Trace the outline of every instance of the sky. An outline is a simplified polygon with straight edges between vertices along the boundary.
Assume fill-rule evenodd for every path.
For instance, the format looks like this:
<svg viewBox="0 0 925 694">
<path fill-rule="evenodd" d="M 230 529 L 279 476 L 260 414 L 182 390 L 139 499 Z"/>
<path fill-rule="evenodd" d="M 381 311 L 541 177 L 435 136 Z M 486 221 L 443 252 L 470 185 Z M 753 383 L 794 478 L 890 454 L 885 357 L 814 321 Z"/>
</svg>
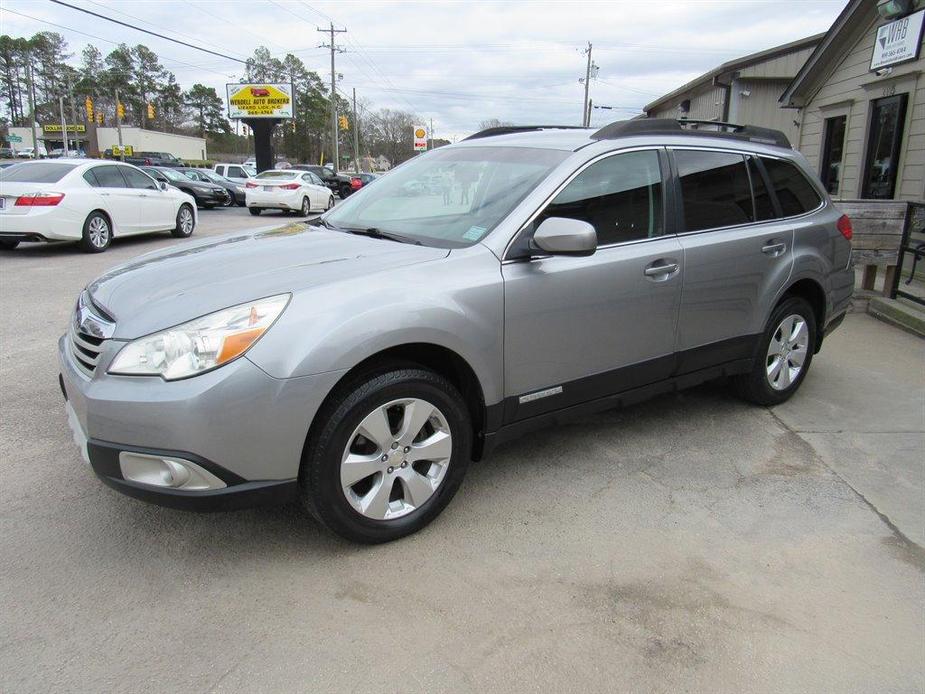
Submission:
<svg viewBox="0 0 925 694">
<path fill-rule="evenodd" d="M 65 0 L 71 4 L 243 60 L 263 44 L 278 58 L 290 51 L 330 81 L 330 55 L 320 44 L 328 40 L 317 28 L 347 29 L 334 39 L 343 51 L 336 54 L 339 90 L 348 96 L 353 88 L 369 109 L 390 108 L 414 112 L 427 124 L 432 118 L 435 136 L 453 140 L 474 132 L 481 121 L 495 118 L 513 123 L 580 124 L 587 44 L 592 43 L 592 57 L 599 70 L 589 89 L 594 103 L 615 108 L 593 111 L 592 126 L 637 115 L 644 105 L 725 61 L 827 30 L 847 0 L 626 0 L 555 2 L 421 2 L 338 0 Z M 106 54 L 120 42 L 143 43 L 157 52 L 185 89 L 197 82 L 212 86 L 224 97 L 226 82 L 239 81 L 244 65 L 129 29 L 44 0 L 0 0 L 0 33 L 26 37 L 43 30 L 60 32 L 68 41 L 77 65 L 81 49 L 90 42 Z"/>
</svg>

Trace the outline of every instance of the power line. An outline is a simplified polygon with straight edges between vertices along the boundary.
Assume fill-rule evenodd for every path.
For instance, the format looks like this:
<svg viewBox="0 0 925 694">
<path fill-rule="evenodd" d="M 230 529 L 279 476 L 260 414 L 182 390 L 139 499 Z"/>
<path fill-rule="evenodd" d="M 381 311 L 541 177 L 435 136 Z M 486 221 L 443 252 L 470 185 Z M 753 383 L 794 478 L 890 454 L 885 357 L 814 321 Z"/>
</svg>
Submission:
<svg viewBox="0 0 925 694">
<path fill-rule="evenodd" d="M 196 50 L 207 53 L 239 63 L 247 65 L 247 61 L 237 58 L 192 44 L 155 32 L 94 12 L 90 10 L 72 5 L 67 3 L 62 0 L 50 0 L 50 2 L 61 5 L 80 12 L 132 29 Z"/>
</svg>

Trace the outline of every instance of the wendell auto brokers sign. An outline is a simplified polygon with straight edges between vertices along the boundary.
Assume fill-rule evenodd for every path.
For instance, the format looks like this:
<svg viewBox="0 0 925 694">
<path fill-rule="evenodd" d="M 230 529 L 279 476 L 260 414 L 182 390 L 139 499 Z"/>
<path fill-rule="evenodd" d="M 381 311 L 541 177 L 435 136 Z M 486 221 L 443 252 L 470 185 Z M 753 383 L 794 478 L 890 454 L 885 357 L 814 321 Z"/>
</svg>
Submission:
<svg viewBox="0 0 925 694">
<path fill-rule="evenodd" d="M 925 16 L 925 9 L 913 14 L 880 27 L 876 35 L 871 62 L 870 70 L 873 71 L 897 64 L 918 59 L 921 46 L 923 23 Z"/>
<path fill-rule="evenodd" d="M 228 108 L 229 118 L 236 119 L 263 118 L 289 119 L 293 118 L 293 86 L 287 82 L 282 84 L 227 84 Z"/>
</svg>

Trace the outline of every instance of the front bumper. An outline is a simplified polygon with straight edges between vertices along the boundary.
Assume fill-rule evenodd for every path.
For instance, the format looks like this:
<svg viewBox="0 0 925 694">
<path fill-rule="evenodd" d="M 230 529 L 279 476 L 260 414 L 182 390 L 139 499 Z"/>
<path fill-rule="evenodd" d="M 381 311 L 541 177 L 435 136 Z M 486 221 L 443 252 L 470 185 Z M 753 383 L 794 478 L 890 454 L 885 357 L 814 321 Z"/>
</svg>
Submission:
<svg viewBox="0 0 925 694">
<path fill-rule="evenodd" d="M 201 191 L 196 191 L 196 202 L 200 205 L 210 205 L 221 206 L 227 204 L 230 196 L 229 192 L 223 188 L 222 190 L 199 192 Z"/>
<path fill-rule="evenodd" d="M 125 342 L 106 340 L 96 370 L 90 377 L 76 365 L 65 336 L 59 342 L 60 384 L 70 412 L 69 423 L 94 472 L 106 484 L 130 496 L 166 506 L 196 510 L 218 510 L 288 502 L 295 498 L 302 451 L 309 426 L 323 399 L 343 373 L 335 372 L 291 379 L 274 379 L 244 357 L 213 371 L 184 380 L 168 382 L 156 377 L 111 376 L 104 371 Z M 125 478 L 119 457 L 123 452 L 189 461 L 225 483 L 219 489 L 187 490 L 142 483 Z"/>
</svg>

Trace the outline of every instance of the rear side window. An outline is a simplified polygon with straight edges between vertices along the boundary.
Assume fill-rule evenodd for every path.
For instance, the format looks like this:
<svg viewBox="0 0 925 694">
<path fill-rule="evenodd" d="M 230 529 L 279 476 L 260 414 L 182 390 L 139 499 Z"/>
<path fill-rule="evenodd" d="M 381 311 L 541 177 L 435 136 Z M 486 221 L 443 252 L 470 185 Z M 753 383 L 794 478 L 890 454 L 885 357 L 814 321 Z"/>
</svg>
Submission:
<svg viewBox="0 0 925 694">
<path fill-rule="evenodd" d="M 599 246 L 659 236 L 663 233 L 662 210 L 662 182 L 657 151 L 638 151 L 608 157 L 593 164 L 583 171 L 556 196 L 536 221 L 537 226 L 547 217 L 566 217 L 587 222 L 596 228 Z"/>
<path fill-rule="evenodd" d="M 100 187 L 100 184 L 95 175 L 92 169 L 88 169 L 83 175 L 84 180 L 92 187 Z"/>
<path fill-rule="evenodd" d="M 777 215 L 769 192 L 764 178 L 757 165 L 754 158 L 748 157 L 748 168 L 752 184 L 755 205 L 756 221 L 764 221 L 774 219 Z"/>
<path fill-rule="evenodd" d="M 57 182 L 76 167 L 77 165 L 46 162 L 29 162 L 18 166 L 12 167 L 7 171 L 0 173 L 0 180 L 5 182 L 50 183 Z"/>
<path fill-rule="evenodd" d="M 737 154 L 708 151 L 676 150 L 674 153 L 681 185 L 685 225 L 687 232 L 744 224 L 754 221 L 754 210 L 748 174 L 744 157 Z"/>
<path fill-rule="evenodd" d="M 817 208 L 821 203 L 821 198 L 804 174 L 792 163 L 787 161 L 762 157 L 761 158 L 782 209 L 782 213 L 784 217 L 799 215 Z"/>
<path fill-rule="evenodd" d="M 107 188 L 124 188 L 128 187 L 119 169 L 120 167 L 113 165 L 105 165 L 96 167 L 92 170 L 100 187 Z"/>
</svg>

